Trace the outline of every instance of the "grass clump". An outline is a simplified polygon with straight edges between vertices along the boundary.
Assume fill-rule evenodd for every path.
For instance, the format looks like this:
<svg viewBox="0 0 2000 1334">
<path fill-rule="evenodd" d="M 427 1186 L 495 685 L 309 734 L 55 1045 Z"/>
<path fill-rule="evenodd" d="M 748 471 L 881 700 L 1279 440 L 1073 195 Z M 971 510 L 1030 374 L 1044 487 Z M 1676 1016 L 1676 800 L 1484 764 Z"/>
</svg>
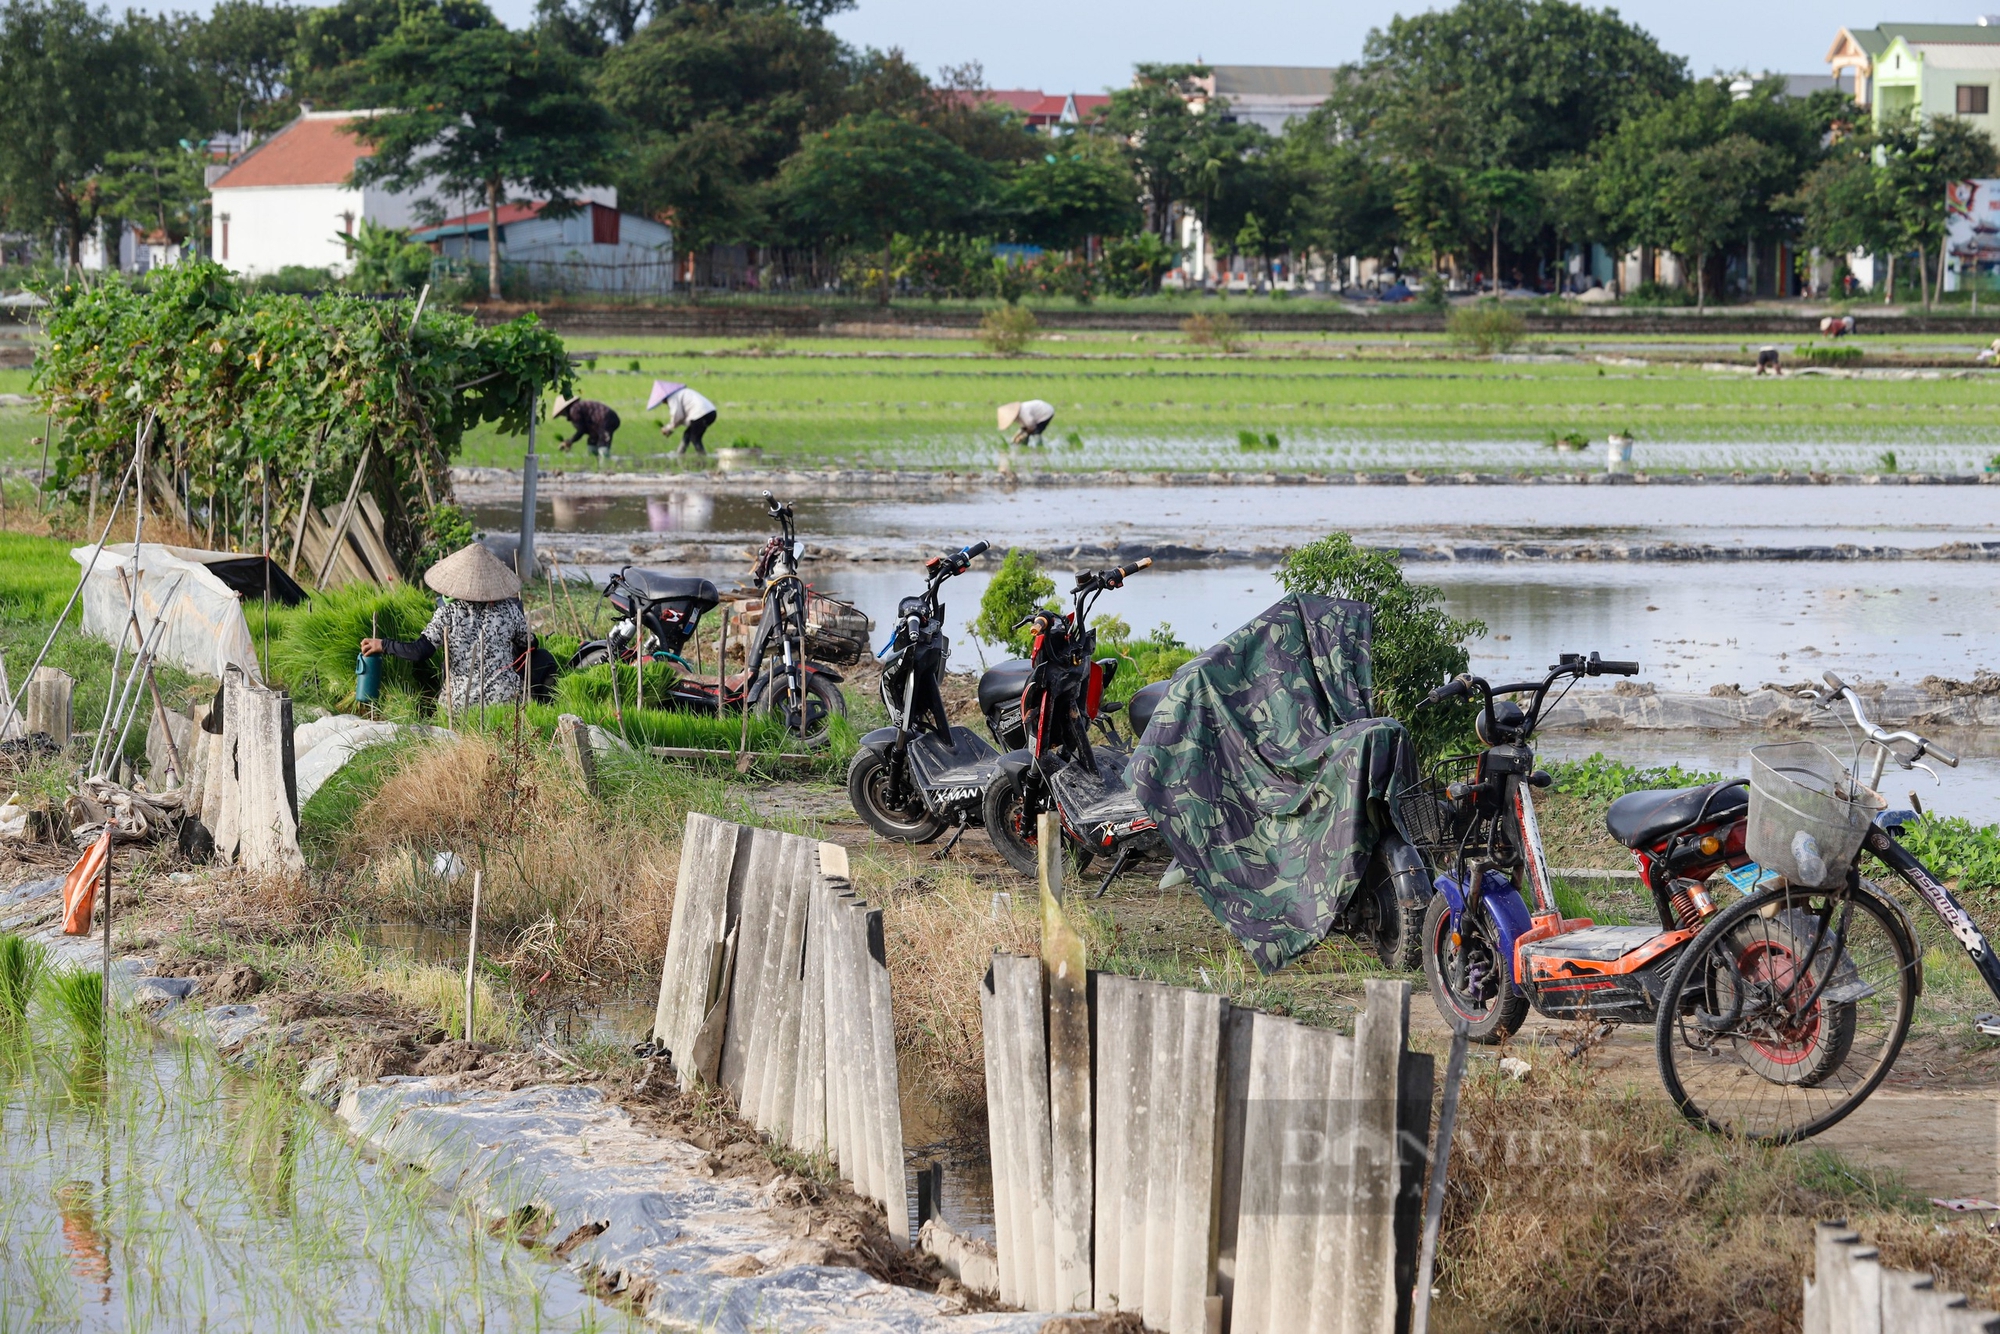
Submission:
<svg viewBox="0 0 2000 1334">
<path fill-rule="evenodd" d="M 1494 299 L 1452 309 L 1446 319 L 1447 337 L 1456 345 L 1469 348 L 1481 356 L 1511 350 L 1525 336 L 1526 326 L 1521 317 Z"/>
<path fill-rule="evenodd" d="M 1005 356 L 1018 355 L 1039 333 L 1038 323 L 1031 309 L 1017 304 L 1008 304 L 991 308 L 981 319 L 978 338 L 990 353 Z"/>
<path fill-rule="evenodd" d="M 24 1021 L 33 998 L 42 985 L 48 970 L 47 952 L 44 946 L 14 933 L 0 934 L 0 1022 L 18 1026 Z"/>
<path fill-rule="evenodd" d="M 1191 345 L 1227 353 L 1235 353 L 1241 349 L 1242 342 L 1237 323 L 1225 312 L 1198 312 L 1181 322 L 1181 331 Z"/>
<path fill-rule="evenodd" d="M 1262 435 L 1250 430 L 1240 430 L 1237 437 L 1239 449 L 1244 452 L 1268 451 L 1275 452 L 1281 449 L 1281 443 L 1276 432 L 1269 432 Z"/>
</svg>

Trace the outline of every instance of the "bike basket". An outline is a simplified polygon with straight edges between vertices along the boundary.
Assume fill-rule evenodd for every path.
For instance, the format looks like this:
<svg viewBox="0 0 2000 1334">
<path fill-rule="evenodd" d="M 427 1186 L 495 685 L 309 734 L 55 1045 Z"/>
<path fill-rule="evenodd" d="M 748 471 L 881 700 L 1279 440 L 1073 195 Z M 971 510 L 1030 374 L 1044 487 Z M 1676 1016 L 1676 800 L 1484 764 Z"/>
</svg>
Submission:
<svg viewBox="0 0 2000 1334">
<path fill-rule="evenodd" d="M 1437 854 L 1453 854 L 1475 814 L 1445 800 L 1445 788 L 1454 778 L 1468 773 L 1476 762 L 1476 755 L 1443 760 L 1422 781 L 1399 794 L 1399 810 L 1406 833 L 1422 849 Z"/>
<path fill-rule="evenodd" d="M 1887 806 L 1884 798 L 1855 779 L 1834 753 L 1815 742 L 1799 741 L 1752 747 L 1746 850 L 1754 861 L 1784 876 L 1789 883 L 1806 888 L 1831 888 L 1841 884 L 1859 851 L 1873 817 Z"/>
<path fill-rule="evenodd" d="M 870 651 L 869 635 L 873 628 L 873 621 L 853 605 L 815 593 L 808 596 L 807 609 L 806 649 L 809 656 L 816 660 L 833 664 L 852 664 L 860 662 Z"/>
</svg>

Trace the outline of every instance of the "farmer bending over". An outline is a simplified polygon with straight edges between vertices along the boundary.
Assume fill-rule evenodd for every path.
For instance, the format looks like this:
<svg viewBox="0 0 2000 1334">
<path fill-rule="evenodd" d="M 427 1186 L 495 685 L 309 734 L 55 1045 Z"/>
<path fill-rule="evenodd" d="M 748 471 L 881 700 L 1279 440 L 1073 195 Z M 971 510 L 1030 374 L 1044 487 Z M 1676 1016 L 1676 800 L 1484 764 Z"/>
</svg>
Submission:
<svg viewBox="0 0 2000 1334">
<path fill-rule="evenodd" d="M 569 440 L 561 442 L 560 448 L 567 452 L 580 439 L 588 438 L 590 452 L 601 461 L 609 461 L 614 435 L 622 423 L 618 415 L 609 405 L 597 401 L 557 396 L 552 414 L 556 418 L 566 418 L 577 430 Z"/>
<path fill-rule="evenodd" d="M 359 650 L 368 657 L 383 654 L 414 662 L 425 661 L 441 650 L 445 653 L 445 690 L 454 712 L 489 705 L 511 705 L 522 696 L 522 665 L 533 641 L 520 596 L 519 577 L 476 541 L 430 568 L 424 582 L 442 597 L 442 603 L 416 641 L 363 638 Z"/>
<path fill-rule="evenodd" d="M 1054 406 L 1042 400 L 1027 400 L 1001 406 L 998 411 L 998 427 L 1003 433 L 1014 427 L 1020 428 L 1010 439 L 1009 444 L 1035 443 L 1040 446 L 1044 432 L 1056 416 Z"/>
<path fill-rule="evenodd" d="M 717 413 L 715 405 L 699 393 L 679 382 L 655 381 L 647 406 L 648 411 L 663 404 L 668 408 L 668 418 L 662 427 L 662 434 L 670 438 L 674 430 L 685 428 L 679 454 L 685 454 L 691 447 L 696 453 L 706 455 L 703 440 L 707 429 L 716 421 Z"/>
</svg>

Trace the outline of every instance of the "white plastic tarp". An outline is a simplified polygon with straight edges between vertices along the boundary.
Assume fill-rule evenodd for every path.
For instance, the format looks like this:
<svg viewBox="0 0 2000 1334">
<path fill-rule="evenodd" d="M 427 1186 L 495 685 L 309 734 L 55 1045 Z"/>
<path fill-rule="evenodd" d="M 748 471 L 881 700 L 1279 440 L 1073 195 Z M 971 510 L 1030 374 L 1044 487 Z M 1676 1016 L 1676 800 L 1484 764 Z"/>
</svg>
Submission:
<svg viewBox="0 0 2000 1334">
<path fill-rule="evenodd" d="M 219 680 L 228 666 L 237 665 L 251 680 L 262 681 L 256 650 L 238 595 L 207 569 L 201 558 L 216 554 L 146 543 L 137 558 L 137 638 L 129 628 L 135 560 L 132 544 L 107 544 L 86 580 L 81 601 L 84 633 L 114 644 L 123 636 L 127 653 L 135 652 L 160 619 L 166 621 L 154 646 L 158 659 Z M 70 553 L 80 566 L 89 569 L 95 546 L 84 546 Z"/>
</svg>

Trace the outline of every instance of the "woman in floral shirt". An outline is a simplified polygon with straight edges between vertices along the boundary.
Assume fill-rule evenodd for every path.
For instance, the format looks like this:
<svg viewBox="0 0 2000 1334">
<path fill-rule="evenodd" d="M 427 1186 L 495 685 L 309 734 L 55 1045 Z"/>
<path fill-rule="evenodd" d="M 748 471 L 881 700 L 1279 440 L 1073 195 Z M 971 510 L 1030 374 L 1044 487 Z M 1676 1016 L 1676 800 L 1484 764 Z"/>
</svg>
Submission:
<svg viewBox="0 0 2000 1334">
<path fill-rule="evenodd" d="M 433 566 L 424 579 L 444 600 L 416 641 L 363 638 L 360 652 L 370 656 L 384 653 L 409 661 L 423 661 L 440 652 L 444 653 L 446 697 L 454 714 L 483 706 L 511 706 L 524 695 L 524 671 L 533 639 L 520 598 L 520 579 L 476 541 Z"/>
</svg>

